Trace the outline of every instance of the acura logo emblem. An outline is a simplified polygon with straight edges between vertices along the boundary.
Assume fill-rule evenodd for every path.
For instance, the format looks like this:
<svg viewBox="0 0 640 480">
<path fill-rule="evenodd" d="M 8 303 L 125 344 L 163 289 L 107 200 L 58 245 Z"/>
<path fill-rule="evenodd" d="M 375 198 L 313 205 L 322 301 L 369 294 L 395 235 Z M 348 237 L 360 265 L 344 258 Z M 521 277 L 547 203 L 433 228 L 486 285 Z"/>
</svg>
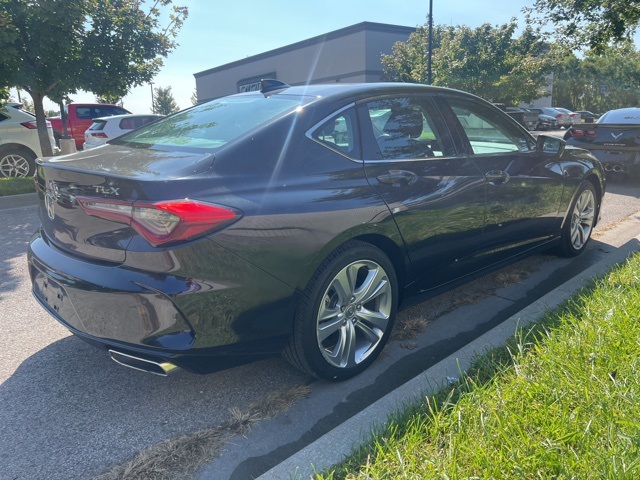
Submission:
<svg viewBox="0 0 640 480">
<path fill-rule="evenodd" d="M 53 194 L 51 192 L 47 191 L 44 198 L 45 206 L 48 218 L 53 221 L 55 217 L 55 198 Z"/>
</svg>

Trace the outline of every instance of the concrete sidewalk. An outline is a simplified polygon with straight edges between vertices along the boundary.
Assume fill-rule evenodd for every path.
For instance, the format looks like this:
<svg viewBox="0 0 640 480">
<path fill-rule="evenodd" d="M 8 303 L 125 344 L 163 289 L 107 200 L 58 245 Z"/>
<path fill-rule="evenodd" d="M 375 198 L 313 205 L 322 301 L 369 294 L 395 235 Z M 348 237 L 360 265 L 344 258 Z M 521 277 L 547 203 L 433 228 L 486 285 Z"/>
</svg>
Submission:
<svg viewBox="0 0 640 480">
<path fill-rule="evenodd" d="M 391 414 L 410 402 L 422 400 L 427 395 L 434 392 L 450 380 L 459 378 L 460 373 L 468 369 L 474 358 L 488 349 L 504 345 L 507 339 L 512 336 L 518 326 L 523 326 L 536 321 L 546 312 L 557 307 L 596 277 L 604 275 L 615 265 L 624 261 L 633 253 L 640 250 L 640 236 L 639 234 L 594 265 L 539 299 L 508 319 L 421 374 L 385 396 L 287 459 L 257 478 L 264 480 L 308 479 L 316 472 L 335 465 L 345 458 L 354 447 L 369 440 L 372 427 L 383 424 Z"/>
</svg>

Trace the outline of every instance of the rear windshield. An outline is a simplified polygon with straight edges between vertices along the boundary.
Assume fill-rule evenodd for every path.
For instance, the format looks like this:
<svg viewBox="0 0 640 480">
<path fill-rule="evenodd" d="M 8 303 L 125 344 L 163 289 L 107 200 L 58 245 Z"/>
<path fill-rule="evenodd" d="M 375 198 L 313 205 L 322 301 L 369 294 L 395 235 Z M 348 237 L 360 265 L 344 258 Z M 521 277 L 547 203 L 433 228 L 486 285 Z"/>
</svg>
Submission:
<svg viewBox="0 0 640 480">
<path fill-rule="evenodd" d="M 621 110 L 617 110 L 609 111 L 598 120 L 597 123 L 622 124 L 640 124 L 640 109 L 625 109 Z"/>
<path fill-rule="evenodd" d="M 219 148 L 259 126 L 293 111 L 302 104 L 303 99 L 299 97 L 250 95 L 249 96 L 226 97 L 191 108 L 124 135 L 111 143 L 150 148 L 176 147 L 181 148 L 185 147 L 209 150 Z"/>
<path fill-rule="evenodd" d="M 88 129 L 89 130 L 103 130 L 105 125 L 106 125 L 106 121 L 94 121 Z"/>
</svg>

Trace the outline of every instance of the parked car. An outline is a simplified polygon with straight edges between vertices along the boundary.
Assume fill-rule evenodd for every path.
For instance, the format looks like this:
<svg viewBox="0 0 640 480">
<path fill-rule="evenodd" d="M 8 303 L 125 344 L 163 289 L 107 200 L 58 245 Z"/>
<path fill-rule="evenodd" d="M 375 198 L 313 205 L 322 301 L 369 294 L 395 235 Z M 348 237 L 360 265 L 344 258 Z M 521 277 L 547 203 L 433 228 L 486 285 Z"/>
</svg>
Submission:
<svg viewBox="0 0 640 480">
<path fill-rule="evenodd" d="M 547 107 L 543 107 L 542 110 L 545 115 L 554 116 L 552 117 L 556 118 L 558 128 L 566 128 L 570 127 L 571 123 L 571 119 L 570 115 L 561 111 L 556 108 Z"/>
<path fill-rule="evenodd" d="M 609 111 L 601 116 L 596 123 L 584 124 L 575 126 L 566 132 L 564 136 L 568 144 L 587 149 L 602 163 L 609 175 L 614 174 L 627 175 L 632 174 L 636 175 L 640 174 L 640 108 L 624 108 Z"/>
<path fill-rule="evenodd" d="M 525 109 L 517 107 L 510 107 L 508 106 L 501 109 L 504 111 L 515 120 L 526 128 L 530 130 L 535 130 L 538 123 L 538 116 L 535 112 L 531 112 Z"/>
<path fill-rule="evenodd" d="M 28 263 L 35 299 L 62 324 L 79 337 L 110 352 L 112 359 L 130 367 L 165 375 L 178 367 L 205 372 L 279 353 L 303 371 L 329 381 L 344 380 L 364 370 L 377 357 L 389 337 L 398 308 L 412 295 L 426 294 L 536 251 L 552 249 L 570 257 L 582 253 L 596 224 L 605 189 L 604 174 L 598 161 L 585 150 L 567 147 L 562 139 L 541 135 L 536 138 L 498 108 L 470 94 L 442 88 L 397 83 L 291 86 L 275 81 L 261 81 L 261 91 L 233 95 L 198 105 L 123 135 L 100 148 L 38 163 L 36 179 L 41 225 L 29 242 Z"/>
<path fill-rule="evenodd" d="M 555 115 L 545 113 L 544 109 L 540 108 L 529 108 L 528 111 L 534 113 L 538 115 L 538 120 L 534 130 L 554 130 L 559 128 L 558 120 Z"/>
<path fill-rule="evenodd" d="M 65 113 L 67 117 L 66 121 L 67 135 L 74 139 L 75 143 L 77 149 L 82 149 L 85 139 L 85 132 L 92 124 L 94 119 L 104 117 L 116 115 L 131 114 L 129 111 L 116 105 L 95 103 L 72 103 L 64 106 Z M 61 116 L 48 118 L 53 127 L 56 144 L 59 144 L 59 140 L 64 136 L 64 130 Z"/>
<path fill-rule="evenodd" d="M 108 140 L 116 138 L 121 135 L 163 117 L 162 115 L 150 114 L 127 114 L 123 115 L 117 115 L 109 117 L 103 117 L 94 119 L 92 124 L 85 132 L 85 141 L 82 148 L 86 149 L 93 148 L 105 144 Z"/>
<path fill-rule="evenodd" d="M 585 123 L 592 123 L 596 121 L 600 116 L 599 114 L 594 113 L 590 111 L 586 111 L 582 110 L 581 111 L 577 111 L 581 116 L 581 120 Z"/>
<path fill-rule="evenodd" d="M 8 103 L 0 108 L 0 177 L 24 177 L 33 175 L 35 168 L 35 159 L 43 155 L 38 134 L 35 115 L 23 109 L 23 105 L 19 103 Z M 55 145 L 51 125 L 48 121 L 46 124 L 53 151 Z"/>
<path fill-rule="evenodd" d="M 578 112 L 574 112 L 568 109 L 563 108 L 559 107 L 554 108 L 564 114 L 569 115 L 570 122 L 568 126 L 571 127 L 569 126 L 575 125 L 581 123 L 581 114 Z"/>
</svg>

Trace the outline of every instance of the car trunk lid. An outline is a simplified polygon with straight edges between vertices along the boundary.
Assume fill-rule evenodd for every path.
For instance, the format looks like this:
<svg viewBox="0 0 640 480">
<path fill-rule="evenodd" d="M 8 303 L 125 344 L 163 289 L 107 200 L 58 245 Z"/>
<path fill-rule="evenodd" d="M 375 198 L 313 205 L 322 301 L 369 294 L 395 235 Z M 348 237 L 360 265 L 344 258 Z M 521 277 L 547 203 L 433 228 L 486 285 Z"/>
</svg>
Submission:
<svg viewBox="0 0 640 480">
<path fill-rule="evenodd" d="M 87 152 L 40 161 L 35 177 L 39 199 L 39 206 L 42 229 L 48 240 L 63 251 L 101 261 L 120 263 L 125 261 L 127 248 L 138 233 L 131 225 L 115 216 L 107 217 L 94 215 L 83 206 L 96 201 L 108 201 L 115 205 L 129 205 L 135 202 L 151 202 L 171 199 L 171 180 L 181 183 L 209 169 L 213 160 L 211 153 L 193 153 L 158 151 L 107 145 Z"/>
<path fill-rule="evenodd" d="M 603 150 L 631 148 L 636 149 L 640 143 L 640 129 L 637 125 L 621 124 L 583 124 L 581 125 L 572 127 L 565 135 L 565 139 L 571 138 L 577 146 L 591 150 L 603 149 Z"/>
</svg>

